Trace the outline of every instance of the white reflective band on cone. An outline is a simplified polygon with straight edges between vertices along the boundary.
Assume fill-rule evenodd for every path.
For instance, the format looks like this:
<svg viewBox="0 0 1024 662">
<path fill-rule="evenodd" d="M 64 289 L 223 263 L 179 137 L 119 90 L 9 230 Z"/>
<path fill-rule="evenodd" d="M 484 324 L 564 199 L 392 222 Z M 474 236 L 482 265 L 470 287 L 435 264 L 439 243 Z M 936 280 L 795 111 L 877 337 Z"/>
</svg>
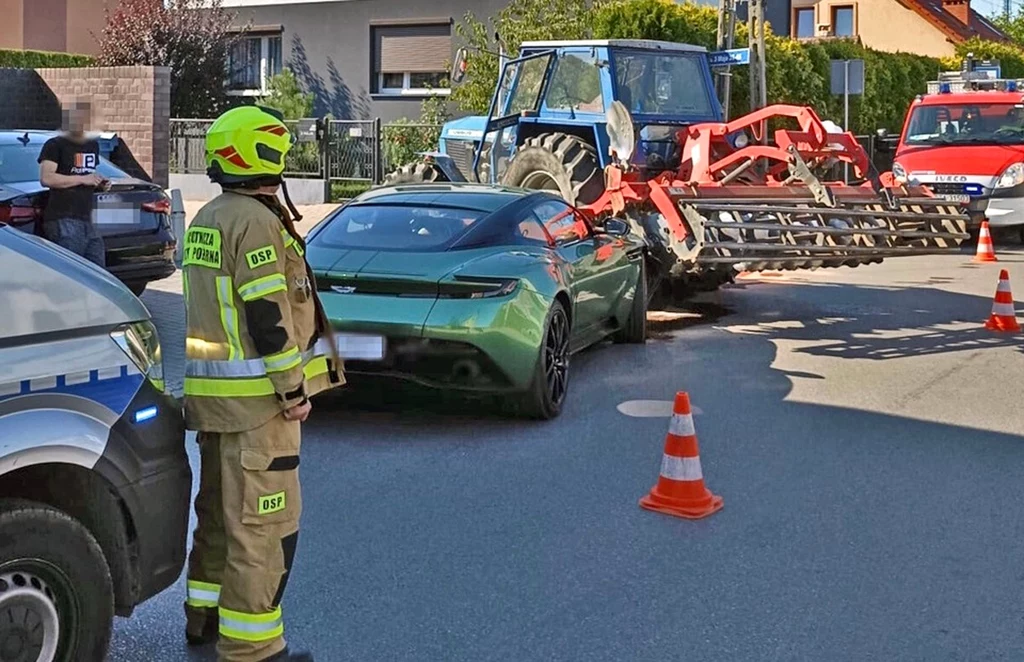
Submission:
<svg viewBox="0 0 1024 662">
<path fill-rule="evenodd" d="M 1011 288 L 1009 280 L 1004 280 L 1000 279 L 997 287 L 997 291 L 1002 292 L 1011 292 Z"/>
<path fill-rule="evenodd" d="M 682 458 L 669 455 L 664 455 L 660 473 L 663 477 L 674 480 L 681 481 L 690 481 L 699 480 L 703 478 L 700 461 L 699 457 L 689 458 Z"/>
<path fill-rule="evenodd" d="M 1005 303 L 994 303 L 992 311 L 994 315 L 1010 317 L 1015 317 L 1016 313 L 1014 305 Z"/>
<path fill-rule="evenodd" d="M 669 432 L 674 435 L 679 436 L 695 436 L 695 428 L 692 416 L 691 414 L 674 414 L 671 419 L 670 423 Z"/>
</svg>

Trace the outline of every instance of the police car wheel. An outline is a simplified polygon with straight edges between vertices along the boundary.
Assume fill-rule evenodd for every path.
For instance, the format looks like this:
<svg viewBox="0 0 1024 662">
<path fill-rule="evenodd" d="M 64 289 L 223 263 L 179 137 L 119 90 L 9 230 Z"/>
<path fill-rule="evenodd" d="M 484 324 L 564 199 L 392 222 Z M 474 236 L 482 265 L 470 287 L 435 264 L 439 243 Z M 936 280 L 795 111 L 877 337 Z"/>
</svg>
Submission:
<svg viewBox="0 0 1024 662">
<path fill-rule="evenodd" d="M 0 500 L 0 662 L 99 662 L 105 658 L 110 637 L 113 614 L 113 594 L 111 577 L 101 549 L 95 539 L 84 526 L 64 513 L 48 506 L 24 501 Z"/>
</svg>

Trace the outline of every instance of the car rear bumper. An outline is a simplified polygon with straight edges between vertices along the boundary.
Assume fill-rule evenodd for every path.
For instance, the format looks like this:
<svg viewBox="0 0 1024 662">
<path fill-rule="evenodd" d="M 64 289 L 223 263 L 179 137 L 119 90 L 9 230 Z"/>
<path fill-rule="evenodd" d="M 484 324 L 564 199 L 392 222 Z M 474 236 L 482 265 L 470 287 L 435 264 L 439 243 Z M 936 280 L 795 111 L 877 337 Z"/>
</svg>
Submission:
<svg viewBox="0 0 1024 662">
<path fill-rule="evenodd" d="M 440 299 L 427 301 L 418 317 L 409 317 L 410 308 L 398 297 L 321 292 L 326 312 L 337 332 L 379 335 L 385 337 L 385 357 L 379 361 L 345 359 L 346 372 L 352 374 L 369 374 L 400 378 L 435 387 L 475 391 L 515 391 L 527 388 L 533 376 L 550 301 L 534 291 L 521 286 L 510 296 L 492 299 Z"/>
<path fill-rule="evenodd" d="M 111 237 L 104 237 L 106 249 L 107 270 L 124 282 L 135 283 L 143 283 L 166 278 L 175 272 L 174 256 L 176 241 L 172 234 L 164 228 L 154 233 Z"/>
</svg>

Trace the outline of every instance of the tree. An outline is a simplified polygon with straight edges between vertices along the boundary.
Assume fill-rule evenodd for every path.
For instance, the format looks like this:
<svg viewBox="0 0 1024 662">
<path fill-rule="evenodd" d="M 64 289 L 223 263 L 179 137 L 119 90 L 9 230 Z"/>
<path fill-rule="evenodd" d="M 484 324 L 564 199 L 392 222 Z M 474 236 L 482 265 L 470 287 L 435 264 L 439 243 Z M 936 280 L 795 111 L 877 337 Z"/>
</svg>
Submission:
<svg viewBox="0 0 1024 662">
<path fill-rule="evenodd" d="M 1019 47 L 1024 47 L 1024 6 L 1018 6 L 1015 12 L 1009 15 L 999 15 L 993 19 L 993 23 L 1008 36 L 1013 43 Z"/>
<path fill-rule="evenodd" d="M 225 110 L 228 105 L 224 87 L 226 64 L 231 47 L 241 37 L 241 32 L 232 28 L 233 14 L 222 8 L 220 0 L 121 0 L 112 8 L 106 8 L 106 24 L 99 38 L 100 46 L 99 64 L 103 66 L 123 66 L 140 65 L 169 67 L 171 71 L 171 113 L 173 117 L 213 117 Z"/>
<path fill-rule="evenodd" d="M 313 111 L 314 99 L 312 94 L 304 92 L 294 74 L 289 69 L 284 69 L 281 73 L 272 77 L 268 81 L 268 94 L 260 99 L 261 105 L 280 111 L 284 116 L 286 120 L 294 120 L 312 117 Z"/>
<path fill-rule="evenodd" d="M 453 90 L 452 97 L 462 110 L 482 114 L 486 113 L 498 78 L 498 58 L 486 52 L 498 52 L 500 45 L 493 39 L 496 32 L 508 55 L 517 55 L 519 46 L 523 41 L 553 39 L 583 39 L 590 36 L 591 12 L 602 0 L 512 0 L 497 16 L 484 23 L 469 12 L 456 27 L 456 33 L 469 48 L 469 59 L 465 79 Z"/>
</svg>

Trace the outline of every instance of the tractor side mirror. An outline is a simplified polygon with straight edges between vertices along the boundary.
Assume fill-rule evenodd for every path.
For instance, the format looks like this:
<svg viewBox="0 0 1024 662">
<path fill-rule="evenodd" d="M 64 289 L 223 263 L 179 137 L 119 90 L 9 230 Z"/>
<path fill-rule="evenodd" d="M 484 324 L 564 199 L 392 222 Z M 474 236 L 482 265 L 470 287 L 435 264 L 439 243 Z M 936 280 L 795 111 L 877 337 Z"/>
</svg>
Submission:
<svg viewBox="0 0 1024 662">
<path fill-rule="evenodd" d="M 465 47 L 461 47 L 456 52 L 450 74 L 450 79 L 451 83 L 456 84 L 461 83 L 465 76 L 468 65 L 468 51 Z"/>
<path fill-rule="evenodd" d="M 619 237 L 628 235 L 631 229 L 629 223 L 623 220 L 616 218 L 609 218 L 604 221 L 603 226 L 604 233 L 613 236 Z"/>
</svg>

